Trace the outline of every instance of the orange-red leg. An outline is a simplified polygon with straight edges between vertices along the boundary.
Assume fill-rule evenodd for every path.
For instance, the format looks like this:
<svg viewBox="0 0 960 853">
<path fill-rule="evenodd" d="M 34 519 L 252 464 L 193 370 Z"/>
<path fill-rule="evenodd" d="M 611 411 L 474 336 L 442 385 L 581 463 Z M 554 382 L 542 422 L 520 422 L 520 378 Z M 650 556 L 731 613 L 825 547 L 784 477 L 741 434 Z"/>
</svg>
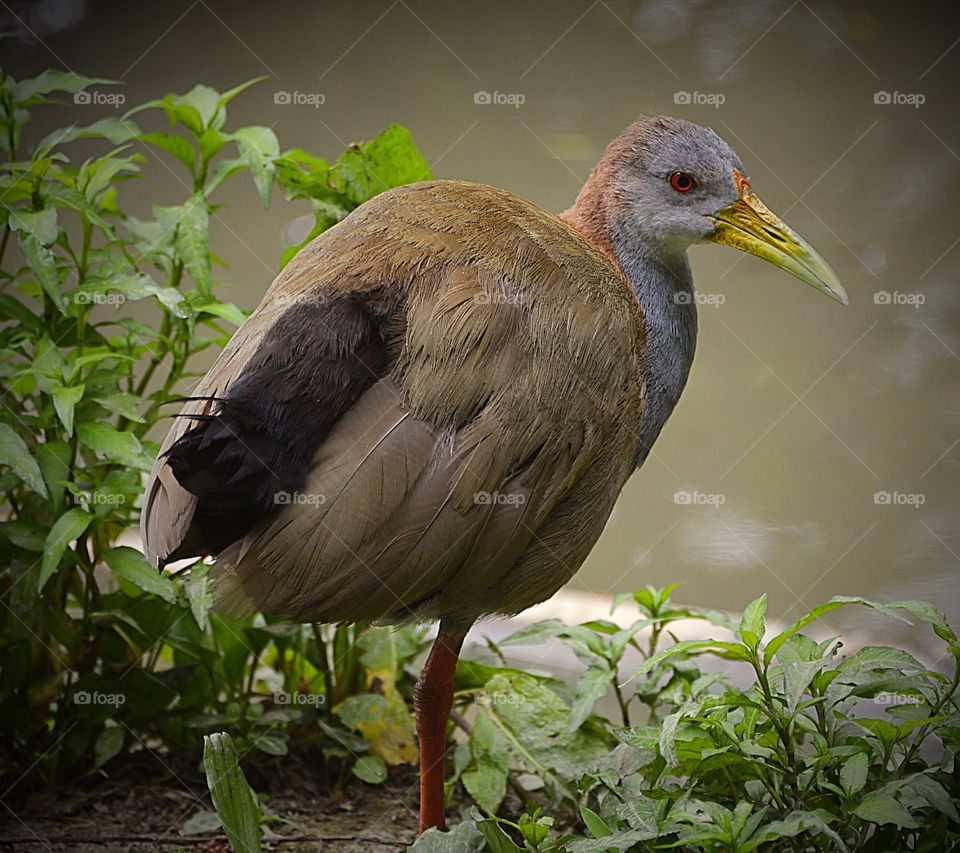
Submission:
<svg viewBox="0 0 960 853">
<path fill-rule="evenodd" d="M 464 637 L 460 635 L 440 633 L 434 643 L 414 690 L 414 703 L 419 744 L 420 778 L 420 832 L 432 827 L 445 828 L 444 790 L 445 742 L 446 725 L 452 705 L 454 672 Z"/>
</svg>

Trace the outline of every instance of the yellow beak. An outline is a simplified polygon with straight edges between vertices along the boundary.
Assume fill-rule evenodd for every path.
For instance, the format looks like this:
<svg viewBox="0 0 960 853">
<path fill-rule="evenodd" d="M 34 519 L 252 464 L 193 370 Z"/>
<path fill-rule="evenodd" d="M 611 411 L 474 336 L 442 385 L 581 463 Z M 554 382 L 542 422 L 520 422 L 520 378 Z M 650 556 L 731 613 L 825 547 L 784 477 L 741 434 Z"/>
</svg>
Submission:
<svg viewBox="0 0 960 853">
<path fill-rule="evenodd" d="M 802 238 L 794 232 L 778 217 L 768 209 L 741 176 L 737 175 L 741 198 L 714 214 L 715 230 L 707 239 L 714 242 L 727 245 L 767 260 L 844 305 L 848 305 L 848 296 L 836 275 L 819 254 Z"/>
</svg>

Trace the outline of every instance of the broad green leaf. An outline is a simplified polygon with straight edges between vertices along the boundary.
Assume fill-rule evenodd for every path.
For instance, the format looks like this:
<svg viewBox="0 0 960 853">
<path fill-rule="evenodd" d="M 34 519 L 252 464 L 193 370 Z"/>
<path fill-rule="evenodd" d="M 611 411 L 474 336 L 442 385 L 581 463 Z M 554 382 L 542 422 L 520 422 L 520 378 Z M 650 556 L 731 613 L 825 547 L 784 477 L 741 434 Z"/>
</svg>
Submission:
<svg viewBox="0 0 960 853">
<path fill-rule="evenodd" d="M 78 423 L 76 429 L 78 438 L 82 444 L 113 462 L 147 471 L 152 465 L 152 460 L 146 456 L 139 441 L 132 432 L 118 430 L 109 424 L 98 422 Z"/>
<path fill-rule="evenodd" d="M 140 130 L 134 121 L 123 117 L 108 117 L 94 122 L 86 126 L 72 126 L 52 131 L 37 144 L 36 150 L 40 151 L 60 145 L 64 145 L 80 138 L 105 138 L 114 145 L 121 145 L 130 141 L 140 135 Z"/>
<path fill-rule="evenodd" d="M 789 639 L 807 625 L 839 607 L 855 604 L 866 606 L 904 622 L 910 623 L 889 607 L 860 597 L 835 596 L 828 602 L 815 608 L 809 613 L 802 617 L 785 630 L 770 640 L 764 651 L 764 663 L 768 665 L 780 647 Z"/>
<path fill-rule="evenodd" d="M 395 123 L 374 139 L 370 141 L 350 146 L 340 157 L 331 171 L 330 182 L 334 189 L 351 199 L 355 204 L 359 204 L 390 188 L 414 182 L 427 180 L 433 177 L 429 164 L 415 145 L 409 130 Z"/>
<path fill-rule="evenodd" d="M 230 843 L 236 853 L 261 853 L 260 823 L 260 810 L 255 800 L 253 792 L 240 768 L 236 749 L 229 735 L 223 732 L 204 736 L 203 762 L 208 786 L 214 806 L 221 821 Z"/>
<path fill-rule="evenodd" d="M 764 619 L 767 605 L 767 596 L 764 594 L 748 604 L 742 614 L 739 627 L 739 634 L 744 643 L 753 650 L 757 649 L 765 632 L 765 623 Z"/>
<path fill-rule="evenodd" d="M 593 712 L 596 702 L 605 695 L 618 675 L 606 665 L 595 665 L 587 668 L 578 680 L 570 718 L 567 727 L 567 733 L 573 733 Z"/>
<path fill-rule="evenodd" d="M 15 430 L 7 424 L 0 422 L 0 465 L 7 465 L 21 479 L 28 488 L 45 498 L 48 494 L 39 466 L 29 450 L 25 442 Z"/>
<path fill-rule="evenodd" d="M 869 758 L 866 753 L 858 752 L 842 764 L 839 777 L 841 785 L 846 795 L 850 796 L 860 791 L 866 783 L 869 764 Z"/>
<path fill-rule="evenodd" d="M 10 209 L 9 224 L 11 231 L 30 234 L 43 246 L 48 246 L 54 243 L 58 235 L 57 208 L 52 205 L 39 211 L 32 211 L 18 208 Z"/>
<path fill-rule="evenodd" d="M 443 832 L 435 828 L 429 829 L 418 837 L 410 849 L 410 853 L 480 853 L 484 848 L 486 843 L 483 835 L 474 822 L 468 820 L 459 824 L 448 832 Z"/>
<path fill-rule="evenodd" d="M 104 556 L 105 561 L 113 572 L 141 589 L 159 596 L 172 605 L 177 599 L 177 591 L 172 581 L 161 572 L 151 566 L 140 552 L 133 548 L 125 546 L 120 546 L 109 549 Z"/>
<path fill-rule="evenodd" d="M 487 853 L 523 853 L 522 848 L 518 847 L 504 832 L 496 820 L 492 818 L 478 821 L 476 825 L 485 838 Z"/>
<path fill-rule="evenodd" d="M 193 146 L 188 139 L 180 135 L 157 132 L 141 134 L 140 139 L 164 149 L 185 165 L 192 175 L 195 166 L 196 154 Z"/>
<path fill-rule="evenodd" d="M 110 85 L 119 82 L 106 78 L 94 78 L 81 75 L 71 71 L 66 72 L 55 69 L 47 69 L 35 77 L 22 80 L 14 86 L 14 96 L 18 102 L 24 102 L 36 97 L 48 94 L 52 92 L 63 92 L 69 94 L 73 94 L 93 85 Z"/>
<path fill-rule="evenodd" d="M 241 159 L 250 170 L 264 205 L 269 206 L 270 197 L 275 171 L 273 160 L 279 156 L 279 144 L 276 136 L 271 128 L 260 126 L 249 126 L 238 129 L 235 133 L 226 135 L 227 139 L 234 141 L 237 145 Z"/>
<path fill-rule="evenodd" d="M 919 825 L 909 812 L 895 797 L 888 793 L 878 791 L 867 794 L 853 810 L 853 814 L 869 822 L 882 825 L 891 823 L 903 828 L 918 828 Z"/>
<path fill-rule="evenodd" d="M 171 207 L 154 207 L 154 213 L 167 229 L 174 229 L 174 245 L 187 271 L 193 279 L 201 295 L 205 300 L 210 301 L 211 293 L 211 264 L 208 241 L 209 218 L 206 206 L 202 198 L 194 196 L 182 205 Z"/>
<path fill-rule="evenodd" d="M 485 813 L 492 814 L 496 812 L 505 796 L 511 752 L 509 740 L 487 715 L 479 714 L 470 733 L 470 748 L 473 759 L 473 767 L 462 774 L 461 779 L 467 791 Z"/>
<path fill-rule="evenodd" d="M 66 387 L 58 383 L 52 390 L 52 394 L 55 410 L 68 435 L 73 435 L 74 410 L 77 404 L 83 398 L 85 387 L 83 384 Z"/>
<path fill-rule="evenodd" d="M 600 816 L 590 809 L 581 805 L 580 810 L 581 817 L 591 835 L 595 838 L 603 838 L 612 835 L 613 832 Z"/>
<path fill-rule="evenodd" d="M 660 651 L 648 658 L 644 662 L 624 683 L 628 683 L 654 669 L 668 659 L 677 655 L 689 652 L 713 652 L 721 656 L 744 660 L 749 660 L 749 653 L 746 647 L 739 644 L 708 639 L 682 641 Z"/>
<path fill-rule="evenodd" d="M 209 612 L 213 605 L 213 595 L 211 582 L 208 576 L 209 566 L 198 562 L 192 566 L 189 575 L 184 584 L 184 589 L 190 605 L 191 612 L 197 625 L 201 630 L 205 630 L 208 622 Z"/>
<path fill-rule="evenodd" d="M 96 740 L 94 751 L 94 768 L 100 768 L 119 753 L 123 746 L 125 729 L 120 725 L 104 728 Z"/>
<path fill-rule="evenodd" d="M 379 784 L 385 781 L 387 777 L 387 765 L 381 757 L 372 755 L 362 757 L 356 761 L 352 768 L 352 773 L 363 781 L 372 784 Z"/>
<path fill-rule="evenodd" d="M 73 508 L 64 513 L 54 524 L 47 535 L 45 543 L 45 551 L 41 564 L 41 568 L 38 583 L 38 591 L 42 591 L 47 582 L 57 568 L 63 555 L 67 549 L 70 542 L 78 538 L 88 527 L 94 516 L 77 508 Z"/>
<path fill-rule="evenodd" d="M 22 252 L 32 273 L 40 286 L 60 313 L 66 314 L 66 303 L 60 291 L 60 281 L 56 259 L 50 250 L 45 246 L 31 233 L 27 231 L 21 231 L 18 236 L 18 241 Z"/>
</svg>

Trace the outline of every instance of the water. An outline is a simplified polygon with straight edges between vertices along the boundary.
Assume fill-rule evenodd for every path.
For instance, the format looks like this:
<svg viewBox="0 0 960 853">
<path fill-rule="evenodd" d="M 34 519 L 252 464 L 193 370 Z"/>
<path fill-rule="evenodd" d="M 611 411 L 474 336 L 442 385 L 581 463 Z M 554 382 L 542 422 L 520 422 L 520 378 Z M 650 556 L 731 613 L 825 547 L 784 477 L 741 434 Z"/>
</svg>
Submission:
<svg viewBox="0 0 960 853">
<path fill-rule="evenodd" d="M 664 112 L 711 125 L 740 152 L 758 194 L 831 262 L 851 295 L 846 310 L 767 264 L 714 245 L 691 251 L 697 287 L 704 296 L 698 354 L 688 389 L 644 469 L 630 481 L 603 536 L 572 586 L 604 592 L 685 579 L 681 600 L 734 610 L 765 590 L 773 617 L 788 620 L 836 593 L 932 600 L 960 622 L 957 516 L 960 408 L 957 192 L 960 140 L 954 89 L 960 65 L 956 26 L 905 14 L 892 4 L 791 3 L 559 2 L 451 5 L 412 2 L 254 6 L 226 3 L 66 4 L 29 22 L 50 50 L 25 42 L 7 47 L 6 67 L 21 73 L 56 63 L 51 53 L 80 72 L 124 79 L 128 104 L 205 81 L 224 89 L 258 73 L 272 76 L 231 106 L 232 122 L 273 124 L 283 144 L 334 157 L 347 142 L 372 136 L 393 120 L 409 126 L 440 177 L 469 179 L 506 187 L 554 211 L 567 207 L 607 141 L 639 114 Z M 264 213 L 245 178 L 227 186 L 227 209 L 213 229 L 237 303 L 252 308 L 276 271 L 279 255 L 306 208 L 279 200 Z M 876 640 L 924 645 L 925 629 L 896 628 L 852 612 L 828 617 L 828 630 L 859 629 Z M 49 125 L 90 121 L 109 111 L 69 104 L 52 112 Z M 143 197 L 179 201 L 182 189 L 168 178 L 143 189 Z M 277 91 L 325 95 L 322 106 L 274 104 Z M 59 33 L 60 16 L 77 20 Z"/>
</svg>

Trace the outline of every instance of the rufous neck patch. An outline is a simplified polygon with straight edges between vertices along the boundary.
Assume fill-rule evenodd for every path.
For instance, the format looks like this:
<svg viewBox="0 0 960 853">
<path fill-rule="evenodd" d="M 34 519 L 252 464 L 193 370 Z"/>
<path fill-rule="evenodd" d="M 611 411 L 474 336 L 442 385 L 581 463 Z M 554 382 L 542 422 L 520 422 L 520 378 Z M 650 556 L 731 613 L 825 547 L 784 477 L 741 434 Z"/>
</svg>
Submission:
<svg viewBox="0 0 960 853">
<path fill-rule="evenodd" d="M 751 189 L 749 181 L 738 169 L 734 169 L 733 172 L 735 182 L 739 196 L 743 197 Z"/>
</svg>

